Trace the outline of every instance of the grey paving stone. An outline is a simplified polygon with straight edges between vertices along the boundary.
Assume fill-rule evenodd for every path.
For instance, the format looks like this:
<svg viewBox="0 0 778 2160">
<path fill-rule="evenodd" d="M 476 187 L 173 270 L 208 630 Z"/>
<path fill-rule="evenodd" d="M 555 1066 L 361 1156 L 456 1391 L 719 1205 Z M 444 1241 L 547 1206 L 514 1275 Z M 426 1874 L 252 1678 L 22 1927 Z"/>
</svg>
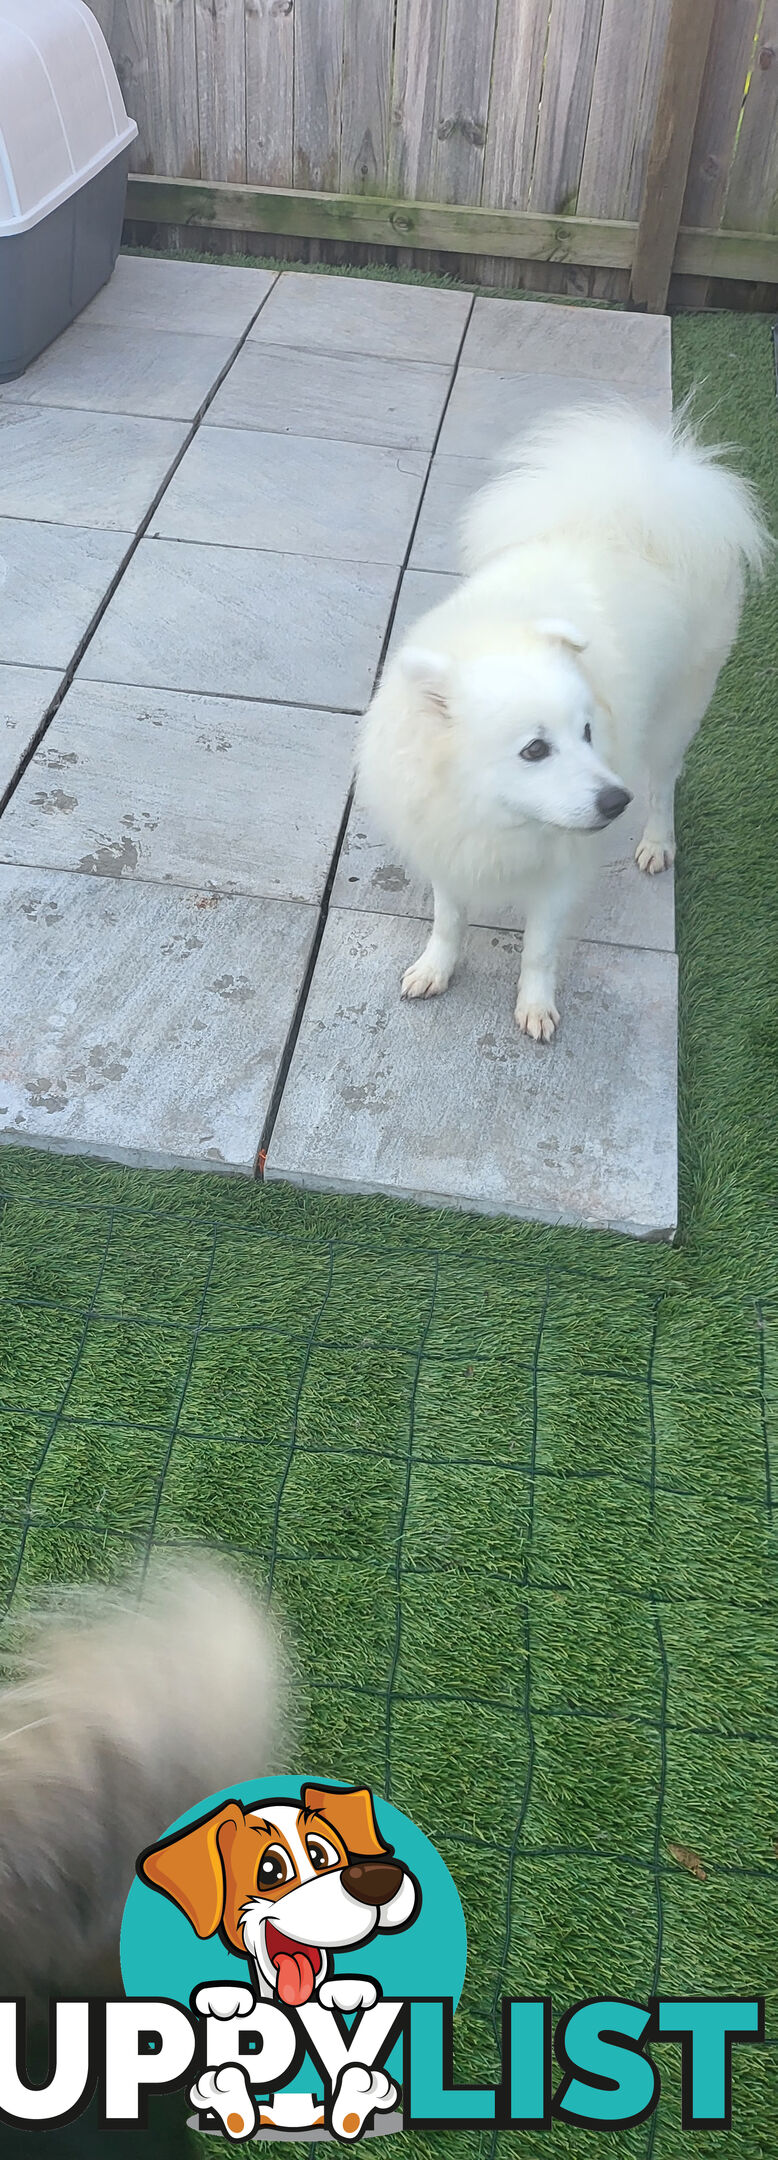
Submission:
<svg viewBox="0 0 778 2160">
<path fill-rule="evenodd" d="M 260 268 L 190 263 L 120 255 L 110 281 L 83 312 L 80 322 L 122 326 L 129 322 L 157 330 L 162 323 L 171 332 L 240 337 L 275 284 L 276 274 Z"/>
<path fill-rule="evenodd" d="M 79 320 L 26 371 L 25 375 L 0 393 L 0 406 L 21 402 L 118 414 L 192 420 L 236 348 L 235 335 L 196 336 L 140 326 L 130 321 L 117 328 Z"/>
<path fill-rule="evenodd" d="M 512 1018 L 519 954 L 516 936 L 483 930 L 471 932 L 466 966 L 445 997 L 409 1005 L 399 997 L 399 978 L 423 933 L 420 925 L 390 916 L 361 917 L 337 909 L 330 914 L 268 1154 L 266 1176 L 313 1188 L 381 1193 L 487 1212 L 617 1230 L 642 1237 L 668 1237 L 677 1223 L 675 1077 L 676 963 L 673 955 L 582 943 L 571 950 L 560 1031 L 548 1049 L 520 1037 Z"/>
<path fill-rule="evenodd" d="M 0 406 L 0 515 L 84 527 L 136 531 L 185 439 L 187 427 L 179 422 L 2 402 Z"/>
<path fill-rule="evenodd" d="M 674 882 L 672 872 L 649 878 L 639 873 L 633 855 L 644 824 L 638 801 L 621 820 L 591 840 L 597 849 L 600 866 L 577 926 L 579 935 L 587 940 L 673 952 L 674 948 Z M 333 906 L 418 917 L 431 915 L 431 896 L 425 885 L 408 875 L 357 800 L 351 812 L 333 886 Z M 482 908 L 473 913 L 473 923 L 492 928 L 520 929 L 523 917 L 516 909 Z"/>
<path fill-rule="evenodd" d="M 472 304 L 470 295 L 409 285 L 290 272 L 280 275 L 272 295 L 250 333 L 251 341 L 267 342 L 321 352 L 377 355 L 386 360 L 403 358 L 436 363 L 454 363 Z"/>
<path fill-rule="evenodd" d="M 327 562 L 307 557 L 173 541 L 143 539 L 85 656 L 81 673 L 91 679 L 275 700 L 352 711 L 361 711 L 370 697 L 397 577 L 395 569 L 377 565 Z"/>
<path fill-rule="evenodd" d="M 406 549 L 428 464 L 425 452 L 387 449 L 368 444 L 294 437 L 246 430 L 200 429 L 160 504 L 151 528 L 152 534 L 233 545 L 368 562 L 401 563 Z"/>
<path fill-rule="evenodd" d="M 391 656 L 401 642 L 423 615 L 447 598 L 459 581 L 455 575 L 408 567 L 402 581 L 386 657 Z"/>
<path fill-rule="evenodd" d="M 0 518 L 0 661 L 56 668 L 61 672 L 69 665 L 131 542 L 131 534 Z"/>
<path fill-rule="evenodd" d="M 260 430 L 424 450 L 433 445 L 451 378 L 451 368 L 359 355 L 331 355 L 247 341 L 208 411 L 206 426 L 256 427 Z"/>
<path fill-rule="evenodd" d="M 495 467 L 492 460 L 438 454 L 434 458 L 423 501 L 410 558 L 410 567 L 439 572 L 457 573 L 460 562 L 459 527 L 464 510 L 472 498 L 494 475 Z"/>
<path fill-rule="evenodd" d="M 317 911 L 303 906 L 111 882 L 61 873 L 0 867 L 0 903 L 4 927 L 0 958 L 0 1134 L 4 1139 L 139 1164 L 251 1171 L 315 928 Z"/>
<path fill-rule="evenodd" d="M 671 340 L 669 319 L 589 308 L 574 308 L 545 303 L 482 298 L 475 301 L 463 351 L 464 364 L 479 369 L 584 377 L 620 386 L 625 391 L 640 387 L 664 389 L 670 401 Z"/>
<path fill-rule="evenodd" d="M 62 678 L 58 671 L 34 667 L 20 667 L 0 663 L 0 797 L 9 785 Z"/>
<path fill-rule="evenodd" d="M 463 364 L 458 371 L 438 443 L 441 455 L 486 459 L 494 456 L 538 417 L 564 406 L 591 402 L 595 391 L 601 401 L 618 392 L 618 385 L 601 381 L 596 387 L 589 376 L 573 374 L 499 372 Z M 664 387 L 651 385 L 630 390 L 631 401 L 650 416 L 665 420 L 669 407 Z"/>
<path fill-rule="evenodd" d="M 326 712 L 89 683 L 77 677 L 0 822 L 0 859 L 103 875 L 319 903 L 330 866 L 351 780 L 354 719 Z"/>
</svg>

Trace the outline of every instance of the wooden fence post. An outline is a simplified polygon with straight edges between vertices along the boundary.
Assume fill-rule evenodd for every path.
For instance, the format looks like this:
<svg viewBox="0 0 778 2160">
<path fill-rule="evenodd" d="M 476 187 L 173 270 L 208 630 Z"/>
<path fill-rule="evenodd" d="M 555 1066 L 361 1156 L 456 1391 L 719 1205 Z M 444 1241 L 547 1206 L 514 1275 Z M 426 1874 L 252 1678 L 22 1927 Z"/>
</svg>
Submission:
<svg viewBox="0 0 778 2160">
<path fill-rule="evenodd" d="M 711 35 L 716 0 L 673 0 L 631 274 L 630 295 L 633 307 L 659 313 L 665 309 L 680 221 L 705 64 Z"/>
</svg>

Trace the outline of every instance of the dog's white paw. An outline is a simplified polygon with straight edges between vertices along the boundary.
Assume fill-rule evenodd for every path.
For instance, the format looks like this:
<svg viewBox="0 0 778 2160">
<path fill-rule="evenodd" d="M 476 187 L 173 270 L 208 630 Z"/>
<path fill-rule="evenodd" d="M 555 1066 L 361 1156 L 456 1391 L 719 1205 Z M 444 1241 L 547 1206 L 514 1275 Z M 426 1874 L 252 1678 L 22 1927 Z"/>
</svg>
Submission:
<svg viewBox="0 0 778 2160">
<path fill-rule="evenodd" d="M 203 2017 L 213 2017 L 224 2021 L 247 2016 L 254 2007 L 254 1997 L 251 1988 L 245 1985 L 228 1983 L 214 1983 L 201 1986 L 195 1994 L 195 2009 Z"/>
<path fill-rule="evenodd" d="M 373 2007 L 378 1999 L 378 1988 L 373 1980 L 364 1976 L 344 1974 L 323 1982 L 318 1992 L 317 2000 L 325 2009 L 341 2011 L 346 2014 Z"/>
<path fill-rule="evenodd" d="M 227 2064 L 211 2070 L 205 2070 L 189 2094 L 190 2104 L 199 2112 L 216 2114 L 222 2127 L 230 2138 L 237 2141 L 252 2135 L 256 2127 L 256 2112 L 245 2072 L 240 2065 Z"/>
<path fill-rule="evenodd" d="M 365 2066 L 351 2063 L 344 2067 L 334 2093 L 331 2118 L 334 2135 L 345 2141 L 351 2141 L 359 2136 L 369 2118 L 375 2111 L 384 2112 L 391 2110 L 397 2101 L 397 2088 L 385 2072 L 380 2070 L 370 2070 Z"/>
<path fill-rule="evenodd" d="M 432 997 L 441 994 L 447 989 L 450 979 L 451 970 L 428 958 L 426 954 L 422 954 L 419 959 L 406 970 L 401 982 L 401 995 L 408 999 Z"/>
<path fill-rule="evenodd" d="M 674 862 L 676 854 L 676 845 L 673 839 L 660 840 L 645 834 L 637 847 L 635 858 L 639 869 L 647 875 L 656 875 L 670 868 Z"/>
<path fill-rule="evenodd" d="M 519 992 L 515 1009 L 515 1021 L 520 1030 L 537 1042 L 549 1043 L 554 1035 L 560 1017 L 558 1009 L 552 1004 L 545 1004 L 527 999 Z"/>
</svg>

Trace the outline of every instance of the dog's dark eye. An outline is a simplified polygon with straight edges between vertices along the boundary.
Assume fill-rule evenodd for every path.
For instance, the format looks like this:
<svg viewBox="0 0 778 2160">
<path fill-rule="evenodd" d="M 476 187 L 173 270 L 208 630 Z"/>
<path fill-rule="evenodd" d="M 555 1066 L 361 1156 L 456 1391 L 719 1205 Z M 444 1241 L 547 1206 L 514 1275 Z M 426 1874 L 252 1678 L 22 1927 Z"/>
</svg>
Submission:
<svg viewBox="0 0 778 2160">
<path fill-rule="evenodd" d="M 590 723 L 587 722 L 584 729 L 583 738 L 587 744 L 591 744 L 592 738 L 591 727 Z"/>
<path fill-rule="evenodd" d="M 538 762 L 548 757 L 551 753 L 549 744 L 542 738 L 535 738 L 521 750 L 520 755 L 525 761 Z"/>
<path fill-rule="evenodd" d="M 306 1841 L 307 1852 L 313 1867 L 318 1871 L 323 1871 L 336 1864 L 338 1860 L 338 1855 L 333 1847 L 328 1846 L 322 1839 L 310 1837 Z"/>
<path fill-rule="evenodd" d="M 277 1887 L 290 1879 L 293 1871 L 288 1854 L 280 1847 L 271 1846 L 267 1849 L 259 1864 L 257 1882 L 259 1888 L 266 1889 Z"/>
</svg>

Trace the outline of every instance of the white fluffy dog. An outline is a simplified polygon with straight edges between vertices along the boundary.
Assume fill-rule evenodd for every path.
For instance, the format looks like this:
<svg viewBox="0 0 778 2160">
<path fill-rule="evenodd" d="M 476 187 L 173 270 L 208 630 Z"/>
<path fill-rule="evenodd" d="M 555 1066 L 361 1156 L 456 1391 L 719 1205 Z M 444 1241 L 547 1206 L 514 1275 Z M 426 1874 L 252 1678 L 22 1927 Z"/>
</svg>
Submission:
<svg viewBox="0 0 778 2160">
<path fill-rule="evenodd" d="M 636 860 L 645 873 L 661 872 L 675 857 L 674 786 L 738 629 L 747 571 L 759 572 L 770 544 L 752 489 L 697 442 L 682 419 L 664 430 L 626 407 L 556 412 L 505 453 L 505 470 L 476 497 L 464 520 L 464 584 L 420 621 L 388 666 L 362 727 L 358 756 L 360 794 L 410 869 L 434 887 L 434 923 L 424 951 L 403 977 L 403 995 L 422 998 L 445 991 L 461 949 L 469 909 L 518 903 L 526 917 L 515 1018 L 522 1031 L 547 1043 L 557 1027 L 557 954 L 600 856 L 594 836 L 625 809 L 637 784 L 648 785 L 648 813 Z"/>
</svg>

